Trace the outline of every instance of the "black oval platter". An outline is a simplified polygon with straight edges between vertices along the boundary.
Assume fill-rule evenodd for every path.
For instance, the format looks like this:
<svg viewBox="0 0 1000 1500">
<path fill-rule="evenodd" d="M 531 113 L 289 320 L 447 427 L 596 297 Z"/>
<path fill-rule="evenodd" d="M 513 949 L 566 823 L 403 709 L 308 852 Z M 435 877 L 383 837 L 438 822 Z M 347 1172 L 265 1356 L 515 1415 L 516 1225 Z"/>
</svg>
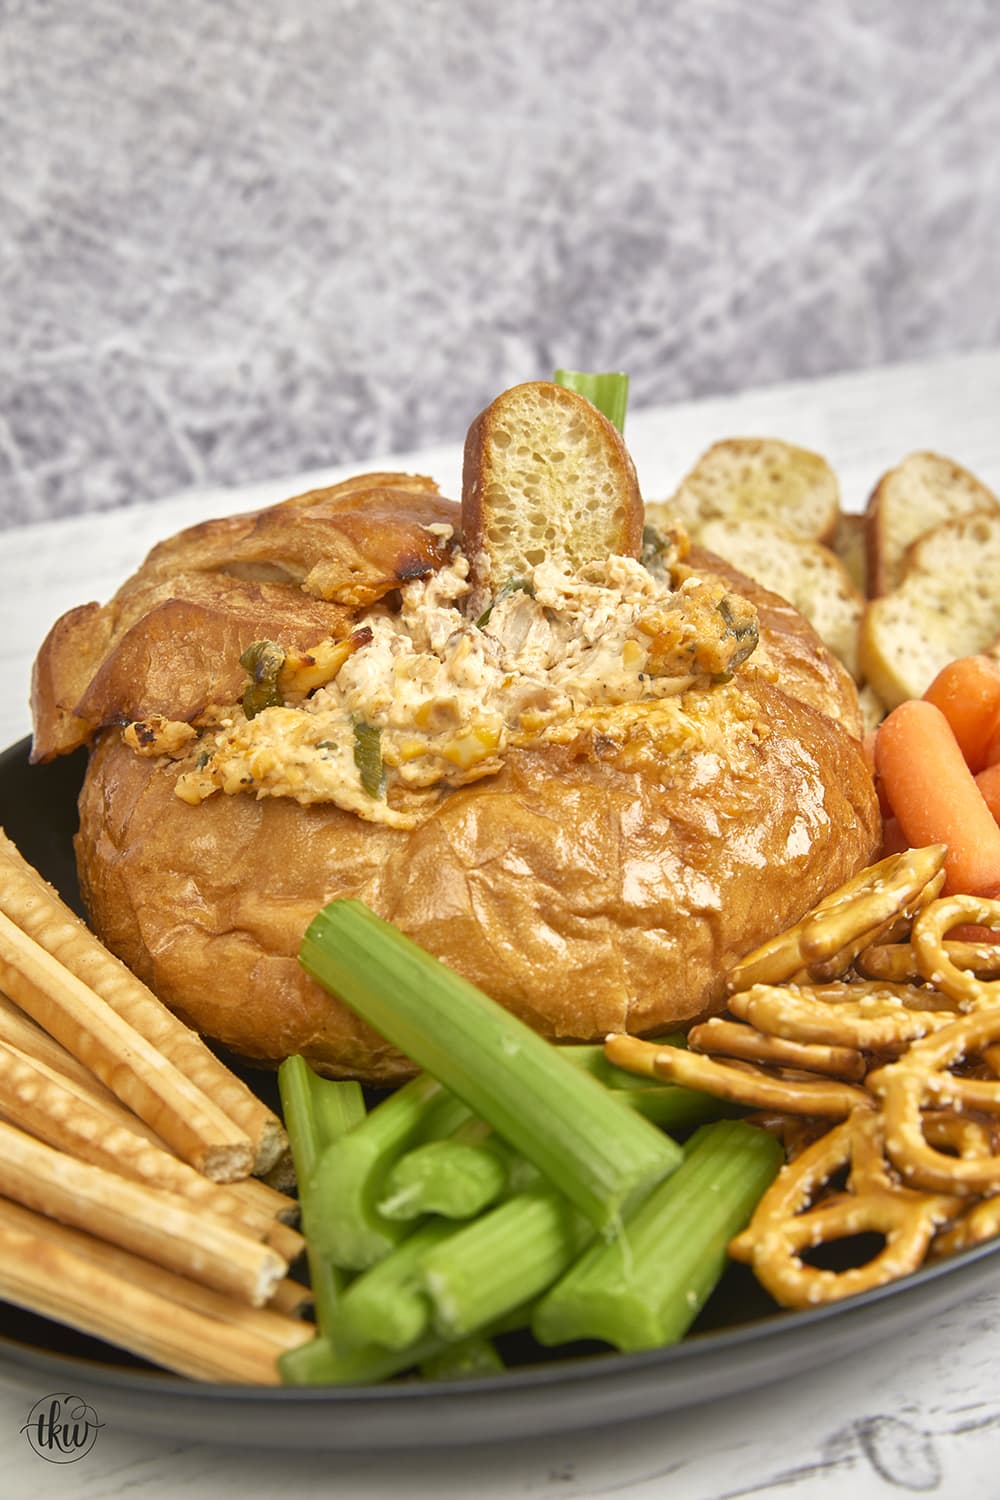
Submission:
<svg viewBox="0 0 1000 1500">
<path fill-rule="evenodd" d="M 437 1383 L 409 1378 L 374 1387 L 300 1389 L 199 1384 L 168 1375 L 108 1345 L 1 1302 L 0 1378 L 33 1396 L 68 1389 L 91 1400 L 105 1422 L 182 1441 L 251 1444 L 284 1449 L 349 1450 L 451 1446 L 565 1432 L 673 1410 L 780 1380 L 871 1346 L 969 1296 L 1000 1277 L 1000 1242 L 994 1242 L 928 1267 L 889 1287 L 806 1312 L 781 1312 L 742 1267 L 732 1266 L 688 1338 L 672 1347 L 629 1356 L 590 1348 L 560 1359 L 516 1339 L 507 1350 L 512 1367 L 501 1376 Z M 77 796 L 85 763 L 83 753 L 43 766 L 30 766 L 25 739 L 0 754 L 0 826 L 71 904 L 80 909 L 72 850 Z M 249 1070 L 242 1074 L 273 1103 L 274 1076 Z"/>
</svg>

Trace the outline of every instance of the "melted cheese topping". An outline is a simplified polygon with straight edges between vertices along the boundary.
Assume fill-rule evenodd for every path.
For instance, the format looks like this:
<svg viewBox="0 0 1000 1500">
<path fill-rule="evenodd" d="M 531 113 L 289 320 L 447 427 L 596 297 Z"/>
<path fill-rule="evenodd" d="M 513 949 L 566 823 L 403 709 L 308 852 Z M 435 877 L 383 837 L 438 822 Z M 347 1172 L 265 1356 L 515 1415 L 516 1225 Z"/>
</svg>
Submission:
<svg viewBox="0 0 1000 1500">
<path fill-rule="evenodd" d="M 458 552 L 448 567 L 402 587 L 398 611 L 381 604 L 364 613 L 335 676 L 296 704 L 265 708 L 250 719 L 239 709 L 204 729 L 194 764 L 177 779 L 177 795 L 194 804 L 220 790 L 335 804 L 369 820 L 410 828 L 424 819 L 446 790 L 497 773 L 509 748 L 569 739 L 597 723 L 605 709 L 668 699 L 719 678 L 744 659 L 757 639 L 754 608 L 716 583 L 686 572 L 679 586 L 665 569 L 657 576 L 631 557 L 612 557 L 571 574 L 548 562 L 501 591 L 478 621 L 462 612 L 470 591 L 468 561 Z"/>
</svg>

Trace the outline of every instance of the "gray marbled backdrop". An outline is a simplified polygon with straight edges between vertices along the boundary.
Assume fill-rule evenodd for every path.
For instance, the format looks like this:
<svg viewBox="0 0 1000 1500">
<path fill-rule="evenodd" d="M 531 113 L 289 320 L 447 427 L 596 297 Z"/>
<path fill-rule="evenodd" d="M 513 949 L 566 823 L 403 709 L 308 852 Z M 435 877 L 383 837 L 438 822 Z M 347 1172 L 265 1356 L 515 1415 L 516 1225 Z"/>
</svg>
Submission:
<svg viewBox="0 0 1000 1500">
<path fill-rule="evenodd" d="M 471 416 L 503 386 L 565 365 L 629 370 L 636 405 L 1000 343 L 1000 7 L 995 0 L 617 0 L 284 0 L 269 6 L 249 0 L 0 0 L 0 527 L 154 498 L 193 484 L 237 483 L 461 437 Z"/>
</svg>

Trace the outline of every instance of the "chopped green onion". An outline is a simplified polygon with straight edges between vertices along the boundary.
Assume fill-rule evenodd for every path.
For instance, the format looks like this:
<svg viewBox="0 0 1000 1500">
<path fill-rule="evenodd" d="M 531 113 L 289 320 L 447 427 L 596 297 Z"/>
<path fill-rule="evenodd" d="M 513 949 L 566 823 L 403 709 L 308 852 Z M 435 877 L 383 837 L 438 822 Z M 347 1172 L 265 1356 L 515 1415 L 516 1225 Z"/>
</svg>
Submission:
<svg viewBox="0 0 1000 1500">
<path fill-rule="evenodd" d="M 384 769 L 381 750 L 381 730 L 358 719 L 353 725 L 354 735 L 354 762 L 360 774 L 362 788 L 371 798 L 380 798 L 384 795 L 385 787 Z"/>
<path fill-rule="evenodd" d="M 564 1060 L 554 1046 L 356 900 L 332 901 L 310 924 L 300 949 L 300 960 L 307 971 L 422 1068 L 439 1079 L 561 1190 L 599 1228 L 612 1233 L 626 1211 L 678 1166 L 683 1155 L 678 1146 L 583 1071 Z"/>
<path fill-rule="evenodd" d="M 516 592 L 522 592 L 534 598 L 534 585 L 530 579 L 513 578 L 503 583 L 486 608 L 475 622 L 477 628 L 483 629 L 488 622 L 496 605 Z"/>
<path fill-rule="evenodd" d="M 356 1082 L 321 1079 L 300 1056 L 293 1056 L 282 1062 L 278 1070 L 278 1082 L 283 1114 L 297 1180 L 303 1231 L 305 1235 L 317 1325 L 323 1334 L 330 1334 L 335 1322 L 343 1282 L 338 1270 L 320 1250 L 314 1237 L 314 1225 L 320 1213 L 314 1182 L 315 1171 L 322 1154 L 330 1144 L 355 1127 L 365 1117 L 365 1105 L 360 1085 Z"/>
<path fill-rule="evenodd" d="M 278 687 L 278 676 L 284 664 L 286 652 L 280 645 L 272 641 L 264 639 L 251 643 L 240 656 L 240 663 L 249 674 L 250 680 L 244 691 L 242 704 L 245 715 L 249 721 L 265 708 L 283 705 L 283 698 Z"/>
<path fill-rule="evenodd" d="M 629 376 L 621 372 L 593 373 L 560 369 L 555 372 L 554 382 L 587 398 L 620 432 L 624 431 L 629 385 Z"/>
<path fill-rule="evenodd" d="M 726 1265 L 729 1240 L 750 1220 L 754 1207 L 780 1167 L 783 1155 L 781 1146 L 769 1133 L 739 1121 L 721 1121 L 700 1127 L 689 1143 L 683 1165 L 628 1217 L 617 1240 L 593 1244 L 536 1307 L 532 1328 L 537 1339 L 546 1346 L 595 1337 L 628 1352 L 673 1343 L 683 1336 L 716 1285 Z"/>
</svg>

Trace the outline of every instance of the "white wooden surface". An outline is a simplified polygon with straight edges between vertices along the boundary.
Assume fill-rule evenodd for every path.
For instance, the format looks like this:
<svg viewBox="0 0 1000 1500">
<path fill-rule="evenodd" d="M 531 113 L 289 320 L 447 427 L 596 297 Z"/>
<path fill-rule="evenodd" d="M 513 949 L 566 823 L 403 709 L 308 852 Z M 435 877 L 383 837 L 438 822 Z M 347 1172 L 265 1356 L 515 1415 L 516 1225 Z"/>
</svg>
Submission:
<svg viewBox="0 0 1000 1500">
<path fill-rule="evenodd" d="M 278 1455 L 249 1445 L 242 1449 L 194 1446 L 179 1432 L 168 1442 L 105 1427 L 87 1457 L 65 1469 L 35 1456 L 21 1432 L 30 1403 L 24 1391 L 0 1385 L 0 1493 L 16 1500 L 72 1495 L 78 1500 L 189 1495 L 250 1500 L 282 1494 L 347 1496 L 352 1500 L 488 1500 L 511 1496 L 566 1500 L 615 1495 L 637 1500 L 722 1500 L 779 1494 L 805 1500 L 849 1495 L 855 1500 L 918 1492 L 956 1500 L 995 1500 L 1000 1494 L 1000 1286 L 854 1358 L 828 1365 L 818 1344 L 812 1373 L 713 1404 L 621 1427 L 504 1446 L 422 1454 Z M 1000 351 L 768 390 L 632 415 L 627 432 L 647 498 L 663 497 L 706 444 L 725 435 L 771 433 L 823 451 L 839 472 L 846 506 L 857 510 L 880 472 L 913 448 L 928 447 L 953 456 L 1000 490 Z M 49 624 L 62 610 L 91 598 L 105 599 L 154 540 L 199 517 L 278 499 L 329 475 L 308 475 L 238 493 L 190 494 L 131 510 L 0 533 L 0 745 L 27 734 L 29 664 Z M 394 461 L 404 468 L 435 474 L 446 491 L 457 495 L 459 450 L 416 453 Z"/>
</svg>

